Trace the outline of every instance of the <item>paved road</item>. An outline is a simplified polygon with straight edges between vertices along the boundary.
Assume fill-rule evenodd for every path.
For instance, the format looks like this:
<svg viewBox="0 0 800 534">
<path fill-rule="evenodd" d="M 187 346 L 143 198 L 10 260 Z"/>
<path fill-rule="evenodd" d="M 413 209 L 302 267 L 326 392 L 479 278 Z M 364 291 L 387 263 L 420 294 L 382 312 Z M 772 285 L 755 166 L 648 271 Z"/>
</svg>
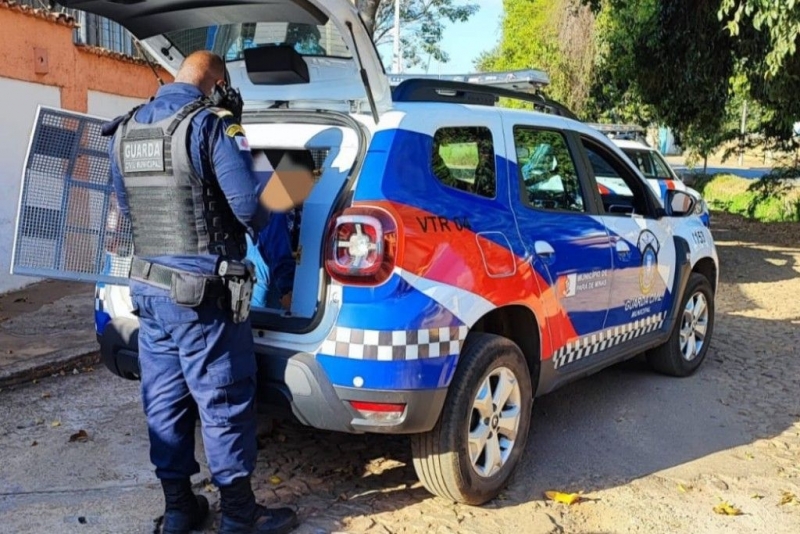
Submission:
<svg viewBox="0 0 800 534">
<path fill-rule="evenodd" d="M 756 179 L 760 178 L 772 170 L 769 168 L 749 168 L 727 167 L 708 167 L 706 172 L 709 174 L 731 174 L 749 179 Z M 672 165 L 672 166 L 678 174 L 688 171 L 688 167 L 681 165 Z M 702 167 L 693 169 L 696 172 L 702 172 Z"/>
<path fill-rule="evenodd" d="M 716 215 L 714 221 L 723 267 L 718 303 L 717 330 L 707 362 L 695 376 L 680 381 L 653 374 L 639 361 L 629 362 L 568 386 L 536 402 L 526 458 L 508 490 L 494 503 L 476 508 L 453 505 L 428 495 L 415 480 L 406 439 L 401 437 L 353 436 L 316 431 L 286 423 L 262 438 L 256 483 L 258 497 L 270 503 L 297 503 L 304 523 L 298 533 L 312 534 L 342 531 L 357 533 L 650 533 L 796 534 L 800 519 L 800 504 L 779 504 L 785 491 L 800 497 L 800 361 L 796 347 L 800 345 L 800 248 L 796 245 L 797 225 L 783 234 Z M 55 377 L 0 393 L 0 532 L 148 533 L 161 505 L 159 489 L 149 467 L 146 434 L 136 384 L 115 378 L 103 369 Z M 544 501 L 542 493 L 551 489 L 586 492 L 587 501 L 569 507 Z M 723 499 L 741 508 L 745 515 L 725 518 L 711 511 Z M 216 503 L 217 494 L 201 481 L 209 475 L 204 469 L 196 484 Z M 83 428 L 90 440 L 70 442 L 70 436 Z"/>
</svg>

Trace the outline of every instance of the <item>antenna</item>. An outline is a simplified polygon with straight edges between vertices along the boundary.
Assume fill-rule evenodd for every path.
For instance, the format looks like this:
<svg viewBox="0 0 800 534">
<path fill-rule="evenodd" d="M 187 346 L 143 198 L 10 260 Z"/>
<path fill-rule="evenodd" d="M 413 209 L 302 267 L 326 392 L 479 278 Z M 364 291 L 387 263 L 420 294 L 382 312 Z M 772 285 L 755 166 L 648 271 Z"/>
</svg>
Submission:
<svg viewBox="0 0 800 534">
<path fill-rule="evenodd" d="M 133 41 L 143 58 L 145 62 L 149 65 L 155 76 L 160 86 L 164 86 L 164 82 L 159 75 L 156 68 L 151 61 L 148 55 L 142 46 L 138 39 L 134 39 Z"/>
</svg>

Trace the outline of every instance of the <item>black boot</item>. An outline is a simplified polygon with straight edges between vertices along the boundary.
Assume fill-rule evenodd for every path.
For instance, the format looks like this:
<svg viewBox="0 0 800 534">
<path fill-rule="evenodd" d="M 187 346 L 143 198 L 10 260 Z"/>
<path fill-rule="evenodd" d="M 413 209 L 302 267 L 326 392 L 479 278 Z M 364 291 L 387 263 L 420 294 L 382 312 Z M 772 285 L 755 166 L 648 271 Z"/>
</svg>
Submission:
<svg viewBox="0 0 800 534">
<path fill-rule="evenodd" d="M 296 528 L 299 523 L 295 512 L 289 508 L 268 509 L 256 503 L 252 490 L 249 477 L 237 478 L 231 485 L 220 487 L 222 517 L 220 523 L 218 534 L 287 534 Z"/>
<path fill-rule="evenodd" d="M 196 495 L 192 492 L 190 479 L 161 479 L 165 500 L 165 512 L 163 518 L 161 533 L 166 534 L 187 534 L 191 531 L 200 528 L 208 515 L 209 507 L 208 501 L 204 496 Z"/>
</svg>

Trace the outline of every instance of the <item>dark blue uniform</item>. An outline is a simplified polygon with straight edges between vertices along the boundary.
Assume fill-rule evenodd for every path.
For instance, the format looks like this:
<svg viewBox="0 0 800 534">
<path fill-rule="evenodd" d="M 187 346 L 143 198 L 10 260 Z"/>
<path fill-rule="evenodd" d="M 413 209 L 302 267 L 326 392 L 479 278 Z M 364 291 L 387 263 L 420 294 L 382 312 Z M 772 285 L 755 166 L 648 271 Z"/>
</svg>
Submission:
<svg viewBox="0 0 800 534">
<path fill-rule="evenodd" d="M 248 247 L 247 258 L 255 265 L 257 274 L 257 282 L 253 290 L 252 302 L 253 306 L 279 308 L 281 298 L 292 290 L 293 286 L 296 263 L 292 250 L 291 225 L 295 223 L 291 218 L 289 213 L 273 213 L 269 222 L 259 233 L 256 241 L 248 240 Z"/>
<path fill-rule="evenodd" d="M 214 482 L 221 486 L 252 473 L 256 458 L 256 427 L 254 401 L 256 368 L 250 322 L 233 323 L 230 311 L 221 309 L 213 300 L 191 308 L 174 304 L 168 291 L 143 282 L 131 280 L 131 297 L 140 320 L 139 349 L 144 410 L 147 416 L 151 446 L 151 460 L 160 479 L 183 479 L 199 472 L 194 443 L 196 414 L 199 408 L 205 450 Z M 268 218 L 258 201 L 269 175 L 257 176 L 252 169 L 252 158 L 244 136 L 234 137 L 233 119 L 222 119 L 207 109 L 192 118 L 187 141 L 192 167 L 202 180 L 217 181 L 235 216 L 251 235 L 256 235 Z M 198 88 L 190 84 L 175 83 L 160 88 L 155 99 L 135 112 L 136 122 L 149 124 L 167 118 L 189 103 L 203 96 Z M 212 274 L 218 258 L 210 254 L 148 257 L 151 262 L 193 273 Z M 130 217 L 125 187 L 115 157 L 112 153 L 112 175 L 121 211 Z"/>
</svg>

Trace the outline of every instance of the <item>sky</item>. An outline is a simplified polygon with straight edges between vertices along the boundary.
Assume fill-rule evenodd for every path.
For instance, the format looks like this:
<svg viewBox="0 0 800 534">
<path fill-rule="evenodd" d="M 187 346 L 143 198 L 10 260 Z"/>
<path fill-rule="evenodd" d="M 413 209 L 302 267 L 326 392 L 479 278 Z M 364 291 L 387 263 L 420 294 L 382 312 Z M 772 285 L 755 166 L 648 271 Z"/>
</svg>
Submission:
<svg viewBox="0 0 800 534">
<path fill-rule="evenodd" d="M 480 6 L 480 10 L 465 23 L 448 23 L 443 35 L 442 48 L 450 55 L 450 61 L 440 65 L 433 59 L 428 69 L 428 74 L 457 74 L 473 72 L 474 68 L 473 63 L 480 53 L 492 49 L 498 42 L 500 38 L 500 28 L 502 12 L 502 0 L 471 0 Z M 391 43 L 387 46 L 381 46 L 380 50 L 386 59 L 387 71 L 391 66 Z M 404 71 L 417 74 L 425 72 L 425 64 L 421 66 Z"/>
</svg>

